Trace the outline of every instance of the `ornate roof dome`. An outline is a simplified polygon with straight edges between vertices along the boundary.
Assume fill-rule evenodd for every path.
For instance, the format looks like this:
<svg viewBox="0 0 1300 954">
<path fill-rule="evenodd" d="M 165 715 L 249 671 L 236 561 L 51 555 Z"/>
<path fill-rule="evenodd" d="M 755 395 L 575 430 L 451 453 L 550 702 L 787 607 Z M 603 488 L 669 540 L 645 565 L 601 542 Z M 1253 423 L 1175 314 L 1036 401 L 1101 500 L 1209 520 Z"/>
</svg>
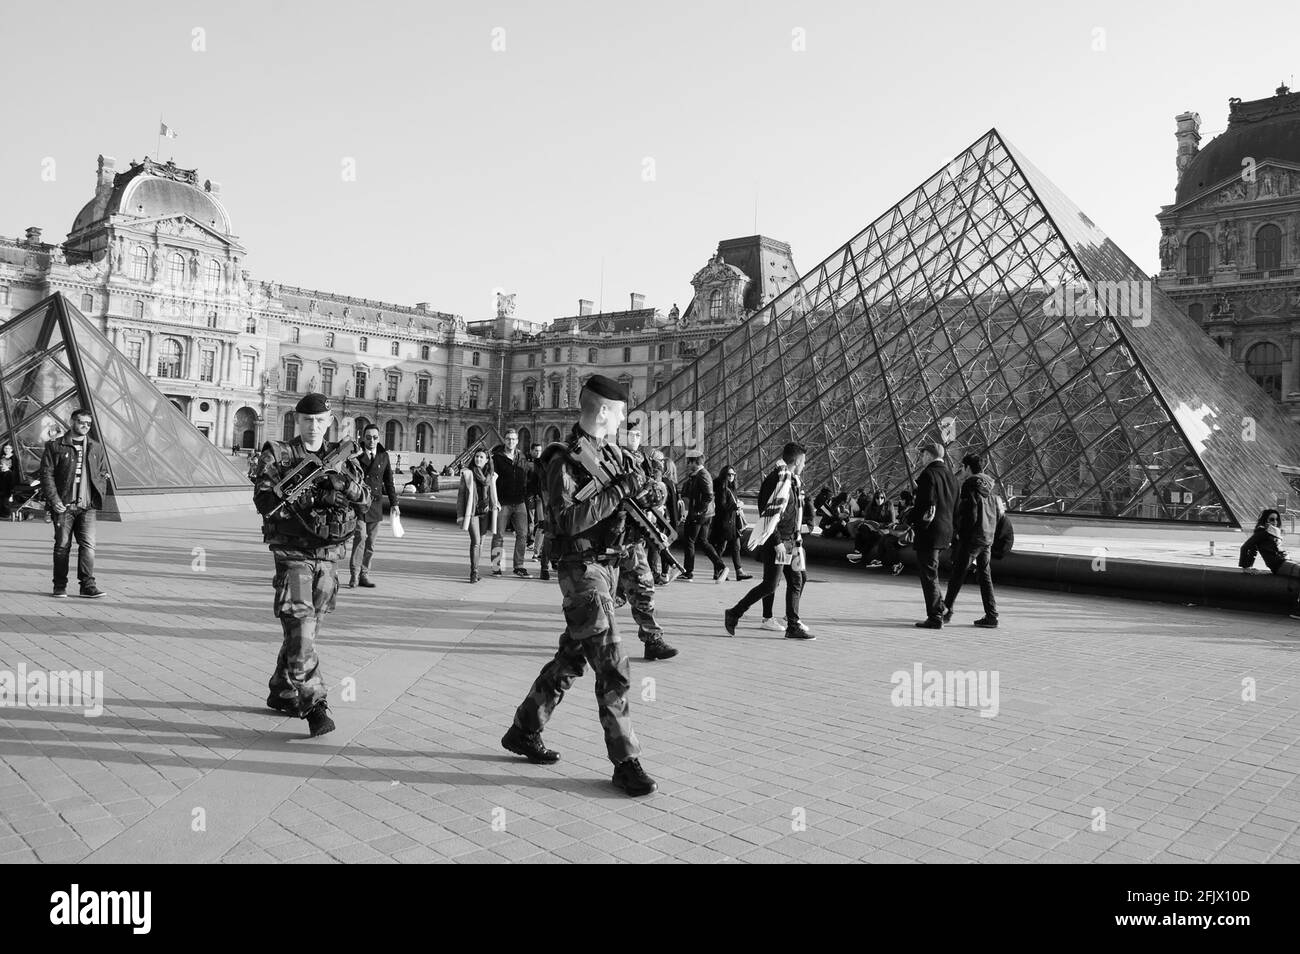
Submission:
<svg viewBox="0 0 1300 954">
<path fill-rule="evenodd" d="M 1274 97 L 1248 102 L 1233 97 L 1230 101 L 1229 127 L 1197 153 L 1184 170 L 1177 187 L 1175 204 L 1181 204 L 1224 180 L 1242 174 L 1244 159 L 1251 158 L 1258 162 L 1269 159 L 1300 163 L 1300 93 L 1292 93 L 1283 85 Z"/>
<path fill-rule="evenodd" d="M 173 163 L 156 163 L 146 158 L 142 163 L 133 163 L 129 171 L 114 175 L 111 187 L 101 188 L 93 199 L 82 208 L 75 220 L 70 235 L 77 235 L 85 228 L 115 213 L 147 218 L 187 215 L 195 221 L 224 235 L 232 234 L 229 216 L 216 194 L 219 188 L 209 181 L 199 186 L 196 171 L 177 168 Z"/>
</svg>

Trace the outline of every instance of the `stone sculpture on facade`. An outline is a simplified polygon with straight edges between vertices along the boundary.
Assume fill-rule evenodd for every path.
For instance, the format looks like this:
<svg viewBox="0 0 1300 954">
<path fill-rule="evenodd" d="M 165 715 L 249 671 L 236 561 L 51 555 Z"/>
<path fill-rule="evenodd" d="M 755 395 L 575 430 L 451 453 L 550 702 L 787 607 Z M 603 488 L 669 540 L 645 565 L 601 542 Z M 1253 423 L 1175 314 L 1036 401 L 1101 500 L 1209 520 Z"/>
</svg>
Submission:
<svg viewBox="0 0 1300 954">
<path fill-rule="evenodd" d="M 496 311 L 497 317 L 508 317 L 513 316 L 515 309 L 515 299 L 516 295 L 512 293 L 508 295 L 503 292 L 498 292 L 496 295 Z"/>
<path fill-rule="evenodd" d="M 1159 246 L 1159 251 L 1162 269 L 1169 270 L 1176 269 L 1179 244 L 1172 228 L 1165 228 Z"/>
</svg>

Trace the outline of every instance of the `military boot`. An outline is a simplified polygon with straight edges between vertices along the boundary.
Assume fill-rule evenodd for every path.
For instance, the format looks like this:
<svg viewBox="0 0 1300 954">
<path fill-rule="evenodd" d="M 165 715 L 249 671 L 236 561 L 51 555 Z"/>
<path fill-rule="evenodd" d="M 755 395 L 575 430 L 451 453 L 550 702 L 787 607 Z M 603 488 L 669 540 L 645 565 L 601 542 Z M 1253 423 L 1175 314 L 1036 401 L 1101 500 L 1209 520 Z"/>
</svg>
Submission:
<svg viewBox="0 0 1300 954">
<path fill-rule="evenodd" d="M 328 704 L 324 701 L 320 701 L 306 716 L 311 737 L 317 737 L 329 733 L 337 727 L 329 714 Z"/>
<path fill-rule="evenodd" d="M 351 571 L 349 580 L 348 584 L 348 588 L 355 588 L 357 584 L 357 573 L 354 569 L 353 571 Z"/>
<path fill-rule="evenodd" d="M 287 714 L 297 716 L 296 706 L 293 701 L 281 697 L 277 691 L 273 690 L 269 693 L 266 703 L 267 707 L 273 710 Z"/>
<path fill-rule="evenodd" d="M 510 752 L 524 757 L 534 764 L 553 764 L 560 759 L 560 754 L 547 748 L 542 741 L 541 733 L 528 733 L 513 724 L 501 740 L 502 747 Z"/>
<path fill-rule="evenodd" d="M 630 796 L 635 797 L 651 794 L 657 790 L 657 784 L 645 772 L 641 767 L 638 759 L 632 758 L 619 763 L 615 768 L 612 779 L 613 784 Z"/>
<path fill-rule="evenodd" d="M 675 657 L 679 651 L 668 644 L 660 637 L 645 640 L 644 647 L 644 659 L 648 661 L 665 660 Z"/>
</svg>

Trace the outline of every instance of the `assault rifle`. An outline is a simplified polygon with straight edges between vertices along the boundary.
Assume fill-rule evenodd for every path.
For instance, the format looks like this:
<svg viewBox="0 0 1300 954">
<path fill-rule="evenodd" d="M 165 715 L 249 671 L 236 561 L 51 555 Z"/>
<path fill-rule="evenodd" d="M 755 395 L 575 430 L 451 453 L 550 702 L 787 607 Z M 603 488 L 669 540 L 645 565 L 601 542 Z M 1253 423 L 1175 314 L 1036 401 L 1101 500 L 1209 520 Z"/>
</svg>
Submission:
<svg viewBox="0 0 1300 954">
<path fill-rule="evenodd" d="M 573 458 L 593 480 L 574 494 L 576 500 L 586 500 L 614 482 L 624 474 L 635 472 L 636 465 L 617 448 L 609 444 L 598 445 L 586 436 L 579 441 Z M 652 507 L 648 501 L 648 491 L 644 490 L 636 495 L 624 495 L 619 507 L 666 557 L 677 573 L 683 573 L 685 569 L 672 553 L 670 547 L 677 535 L 660 508 Z"/>
<path fill-rule="evenodd" d="M 341 473 L 346 463 L 360 455 L 361 451 L 352 440 L 345 440 L 322 459 L 313 454 L 305 458 L 288 471 L 271 489 L 280 500 L 267 516 L 274 517 L 300 501 L 317 483 L 323 477 L 332 473 Z"/>
</svg>

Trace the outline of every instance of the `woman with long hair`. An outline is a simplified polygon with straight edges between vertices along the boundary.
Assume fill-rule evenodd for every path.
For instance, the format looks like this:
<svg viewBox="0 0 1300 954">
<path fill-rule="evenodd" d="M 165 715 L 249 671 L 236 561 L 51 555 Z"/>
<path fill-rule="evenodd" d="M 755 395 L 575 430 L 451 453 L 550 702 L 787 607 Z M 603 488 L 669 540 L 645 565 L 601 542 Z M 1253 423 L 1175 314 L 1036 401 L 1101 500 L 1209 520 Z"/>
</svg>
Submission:
<svg viewBox="0 0 1300 954">
<path fill-rule="evenodd" d="M 485 449 L 479 449 L 474 454 L 471 463 L 462 470 L 457 502 L 457 520 L 468 533 L 470 541 L 470 583 L 478 583 L 480 578 L 477 569 L 480 557 L 482 536 L 492 532 L 500 507 L 497 496 L 496 479 L 488 453 Z"/>
<path fill-rule="evenodd" d="M 742 525 L 741 507 L 736 491 L 736 473 L 734 467 L 726 463 L 721 469 L 714 483 L 715 517 L 712 528 L 714 539 L 712 543 L 720 558 L 725 557 L 729 547 L 736 580 L 745 580 L 753 578 L 742 571 L 740 561 L 740 533 Z"/>
<path fill-rule="evenodd" d="M 0 518 L 9 519 L 12 515 L 11 499 L 14 492 L 21 484 L 22 476 L 14 446 L 11 442 L 5 441 L 0 447 Z"/>
<path fill-rule="evenodd" d="M 1262 558 L 1269 570 L 1275 575 L 1300 578 L 1300 565 L 1288 559 L 1288 555 L 1282 544 L 1281 517 L 1278 510 L 1269 508 L 1262 511 L 1252 534 L 1241 547 L 1239 565 L 1247 573 L 1255 572 L 1254 565 L 1257 555 Z M 1300 599 L 1289 615 L 1293 619 L 1300 619 Z"/>
</svg>

